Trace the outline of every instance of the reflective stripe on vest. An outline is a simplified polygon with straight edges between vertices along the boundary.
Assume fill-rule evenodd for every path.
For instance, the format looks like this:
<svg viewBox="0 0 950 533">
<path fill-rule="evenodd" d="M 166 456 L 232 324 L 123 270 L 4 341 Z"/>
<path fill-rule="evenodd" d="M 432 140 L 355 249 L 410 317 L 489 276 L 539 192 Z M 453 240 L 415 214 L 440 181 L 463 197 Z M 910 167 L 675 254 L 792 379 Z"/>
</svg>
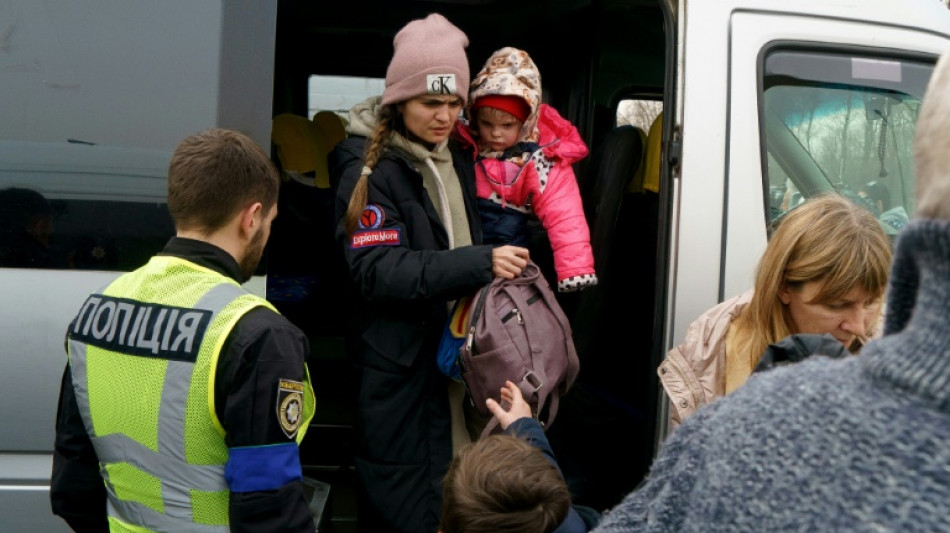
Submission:
<svg viewBox="0 0 950 533">
<path fill-rule="evenodd" d="M 227 531 L 227 486 L 224 474 L 227 452 L 222 430 L 213 412 L 213 373 L 218 353 L 236 321 L 254 306 L 274 307 L 222 275 L 176 258 L 157 256 L 141 269 L 116 279 L 106 290 L 87 299 L 69 335 L 69 353 L 74 389 L 84 423 L 93 442 L 109 496 L 110 525 L 117 529 L 202 532 Z M 124 423 L 111 402 L 139 402 L 137 412 L 144 411 L 140 419 Z M 151 295 L 146 302 L 139 300 L 136 291 L 159 284 L 168 294 Z M 102 379 L 114 369 L 117 393 Z M 203 519 L 196 520 L 195 497 L 202 501 Z M 96 360 L 96 377 L 90 374 L 90 357 Z M 99 384 L 90 396 L 90 379 Z M 107 426 L 103 434 L 96 434 L 96 426 Z M 142 385 L 142 395 L 135 394 L 135 384 Z M 196 376 L 209 376 L 195 381 Z M 157 410 L 148 411 L 156 403 Z"/>
</svg>

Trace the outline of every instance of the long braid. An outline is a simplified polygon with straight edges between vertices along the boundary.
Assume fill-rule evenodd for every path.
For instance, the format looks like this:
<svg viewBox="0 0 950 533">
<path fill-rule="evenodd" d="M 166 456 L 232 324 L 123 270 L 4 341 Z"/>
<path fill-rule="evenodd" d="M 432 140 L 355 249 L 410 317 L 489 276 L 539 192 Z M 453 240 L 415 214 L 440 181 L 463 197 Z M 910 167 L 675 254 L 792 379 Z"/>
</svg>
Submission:
<svg viewBox="0 0 950 533">
<path fill-rule="evenodd" d="M 352 235 L 367 204 L 368 198 L 368 178 L 381 156 L 385 147 L 388 143 L 392 129 L 392 124 L 395 113 L 394 106 L 390 105 L 380 106 L 378 113 L 378 124 L 368 140 L 364 154 L 364 165 L 359 178 L 351 195 L 345 216 L 345 225 L 347 236 Z"/>
</svg>

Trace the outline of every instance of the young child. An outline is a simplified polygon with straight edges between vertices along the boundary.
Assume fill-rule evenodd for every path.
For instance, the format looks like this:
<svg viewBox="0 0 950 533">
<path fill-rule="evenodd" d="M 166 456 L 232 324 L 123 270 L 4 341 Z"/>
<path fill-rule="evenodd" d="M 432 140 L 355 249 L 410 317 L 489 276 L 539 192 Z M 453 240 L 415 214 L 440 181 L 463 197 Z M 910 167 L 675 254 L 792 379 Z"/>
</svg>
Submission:
<svg viewBox="0 0 950 533">
<path fill-rule="evenodd" d="M 509 381 L 501 390 L 502 403 L 510 406 L 507 411 L 496 401 L 489 399 L 485 402 L 506 433 L 492 435 L 465 446 L 451 463 L 443 485 L 443 499 L 440 533 L 485 533 L 501 531 L 523 533 L 559 533 L 588 532 L 599 520 L 601 515 L 592 509 L 580 506 L 572 506 L 570 493 L 557 465 L 553 452 L 541 426 L 531 415 L 531 407 L 524 400 L 518 386 Z"/>
<path fill-rule="evenodd" d="M 575 127 L 550 106 L 541 102 L 541 74 L 526 51 L 511 47 L 505 47 L 493 53 L 470 85 L 467 127 L 460 124 L 459 133 L 478 148 L 475 169 L 478 210 L 482 223 L 483 243 L 500 245 L 505 244 L 529 247 L 529 217 L 535 214 L 546 231 L 552 249 L 559 293 L 576 291 L 597 283 L 589 231 L 577 182 L 571 165 L 588 155 L 588 149 Z M 440 343 L 437 361 L 440 369 L 455 380 L 460 380 L 456 359 L 468 328 L 468 316 L 472 303 L 471 296 L 459 299 L 452 309 Z"/>
<path fill-rule="evenodd" d="M 528 245 L 528 216 L 535 214 L 546 231 L 552 247 L 558 292 L 567 292 L 579 290 L 597 283 L 589 232 L 576 179 L 571 165 L 588 155 L 588 149 L 575 127 L 550 106 L 541 102 L 541 78 L 537 67 L 525 51 L 509 46 L 494 52 L 470 85 L 468 115 L 470 132 L 478 151 L 476 163 L 476 187 L 485 243 Z"/>
</svg>

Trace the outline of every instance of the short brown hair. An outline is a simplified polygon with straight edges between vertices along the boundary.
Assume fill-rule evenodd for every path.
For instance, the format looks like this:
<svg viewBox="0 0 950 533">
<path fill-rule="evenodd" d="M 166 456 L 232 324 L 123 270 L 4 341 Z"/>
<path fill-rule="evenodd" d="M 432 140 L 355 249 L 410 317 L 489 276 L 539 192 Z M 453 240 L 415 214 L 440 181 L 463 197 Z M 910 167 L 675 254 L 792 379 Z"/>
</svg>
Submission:
<svg viewBox="0 0 950 533">
<path fill-rule="evenodd" d="M 249 204 L 260 202 L 266 214 L 276 204 L 280 181 L 279 174 L 269 156 L 254 140 L 240 132 L 219 128 L 211 128 L 185 138 L 178 144 L 170 162 L 168 177 L 168 209 L 176 228 L 202 231 L 209 234 L 225 226 L 232 216 Z"/>
<path fill-rule="evenodd" d="M 536 448 L 519 438 L 505 434 L 497 434 L 479 440 L 463 448 L 451 464 L 444 481 L 442 512 L 440 528 L 443 533 L 549 533 L 566 519 L 570 506 L 570 493 L 557 468 Z"/>
</svg>

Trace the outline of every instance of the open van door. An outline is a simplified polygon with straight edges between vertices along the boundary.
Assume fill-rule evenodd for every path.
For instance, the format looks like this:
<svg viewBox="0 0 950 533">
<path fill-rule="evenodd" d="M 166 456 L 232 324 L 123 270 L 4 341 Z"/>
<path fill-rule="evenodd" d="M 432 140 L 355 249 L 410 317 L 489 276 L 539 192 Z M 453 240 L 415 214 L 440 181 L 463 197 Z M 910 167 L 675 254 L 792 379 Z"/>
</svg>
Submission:
<svg viewBox="0 0 950 533">
<path fill-rule="evenodd" d="M 716 303 L 752 287 L 757 259 L 765 249 L 771 224 L 804 198 L 832 190 L 858 199 L 857 191 L 871 181 L 887 181 L 892 209 L 902 208 L 907 216 L 912 213 L 913 184 L 912 141 L 919 105 L 936 58 L 950 48 L 950 14 L 940 2 L 837 2 L 805 1 L 796 3 L 747 1 L 692 2 L 680 0 L 677 24 L 683 31 L 678 61 L 677 93 L 683 95 L 683 107 L 671 128 L 683 131 L 680 167 L 670 167 L 673 212 L 670 255 L 671 268 L 664 336 L 666 350 L 683 340 L 688 324 Z M 666 420 L 666 400 L 661 400 L 661 422 Z"/>
</svg>

